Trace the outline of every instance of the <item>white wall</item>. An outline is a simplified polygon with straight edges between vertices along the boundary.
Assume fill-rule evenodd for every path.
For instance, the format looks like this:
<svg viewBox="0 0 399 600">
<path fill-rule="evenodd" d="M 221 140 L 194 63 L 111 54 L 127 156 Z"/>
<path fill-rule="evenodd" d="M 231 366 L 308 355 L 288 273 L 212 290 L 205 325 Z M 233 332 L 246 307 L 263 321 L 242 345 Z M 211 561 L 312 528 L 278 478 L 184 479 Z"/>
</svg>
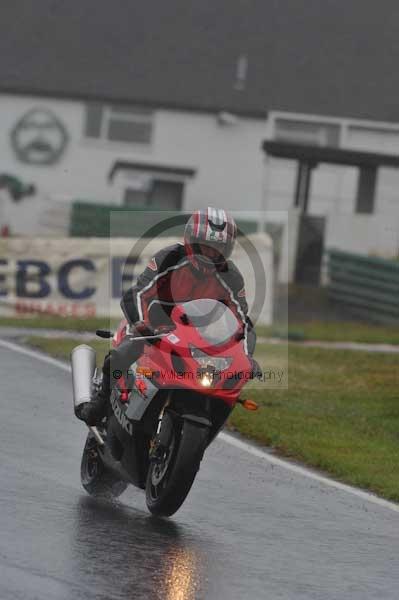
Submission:
<svg viewBox="0 0 399 600">
<path fill-rule="evenodd" d="M 311 182 L 309 210 L 311 214 L 322 216 L 336 211 L 351 215 L 355 209 L 355 204 L 357 184 L 357 169 L 348 167 L 338 167 L 321 164 L 313 170 Z M 297 171 L 297 162 L 293 160 L 270 158 L 267 167 L 270 171 L 268 178 L 268 186 L 264 193 L 268 196 L 264 203 L 267 209 L 272 211 L 287 210 L 293 209 Z"/>
<path fill-rule="evenodd" d="M 106 177 L 115 160 L 136 161 L 197 169 L 197 176 L 187 184 L 184 208 L 191 209 L 212 204 L 232 209 L 259 209 L 261 205 L 262 161 L 261 143 L 265 136 L 266 123 L 261 120 L 239 118 L 236 125 L 220 125 L 216 115 L 160 110 L 156 111 L 153 142 L 149 148 L 142 145 L 88 140 L 84 136 L 85 105 L 81 102 L 6 95 L 0 95 L 0 123 L 3 134 L 0 138 L 1 173 L 16 175 L 26 182 L 34 182 L 40 193 L 34 198 L 27 199 L 20 204 L 12 206 L 3 198 L 3 205 L 14 233 L 37 233 L 43 220 L 42 213 L 58 202 L 63 206 L 72 199 L 87 199 L 96 201 L 121 203 L 122 193 L 120 182 L 109 183 Z M 63 123 L 68 131 L 69 141 L 65 153 L 55 166 L 34 166 L 21 163 L 16 158 L 10 142 L 10 133 L 15 124 L 27 111 L 39 107 L 51 109 Z"/>
<path fill-rule="evenodd" d="M 326 222 L 325 247 L 327 249 L 335 248 L 340 250 L 362 254 L 373 255 L 389 258 L 399 256 L 399 214 L 396 218 L 386 215 L 356 215 L 330 214 Z"/>
</svg>

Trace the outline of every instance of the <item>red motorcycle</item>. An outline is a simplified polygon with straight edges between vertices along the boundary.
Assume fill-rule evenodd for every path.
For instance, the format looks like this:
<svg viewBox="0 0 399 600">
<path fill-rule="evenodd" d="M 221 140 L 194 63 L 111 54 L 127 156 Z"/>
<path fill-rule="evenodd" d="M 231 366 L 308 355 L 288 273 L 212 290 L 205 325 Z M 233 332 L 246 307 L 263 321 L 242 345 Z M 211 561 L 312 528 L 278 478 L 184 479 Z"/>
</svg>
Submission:
<svg viewBox="0 0 399 600">
<path fill-rule="evenodd" d="M 155 515 L 169 516 L 176 512 L 184 501 L 193 483 L 206 447 L 215 439 L 237 402 L 252 410 L 256 409 L 256 403 L 239 400 L 240 392 L 252 375 L 252 364 L 244 350 L 244 327 L 229 308 L 222 303 L 211 299 L 198 299 L 174 306 L 170 316 L 171 327 L 158 329 L 153 336 L 147 336 L 145 350 L 141 357 L 124 372 L 120 370 L 113 370 L 114 384 L 110 399 L 110 413 L 100 426 L 90 428 L 81 463 L 81 479 L 83 487 L 89 494 L 119 496 L 130 483 L 145 490 L 148 509 Z M 71 356 L 75 407 L 91 397 L 94 386 L 101 384 L 95 370 L 95 352 L 90 346 L 82 345 L 74 349 Z M 129 334 L 129 326 L 123 321 L 114 337 L 114 347 L 136 341 Z M 102 337 L 111 337 L 111 332 L 96 332 Z"/>
</svg>

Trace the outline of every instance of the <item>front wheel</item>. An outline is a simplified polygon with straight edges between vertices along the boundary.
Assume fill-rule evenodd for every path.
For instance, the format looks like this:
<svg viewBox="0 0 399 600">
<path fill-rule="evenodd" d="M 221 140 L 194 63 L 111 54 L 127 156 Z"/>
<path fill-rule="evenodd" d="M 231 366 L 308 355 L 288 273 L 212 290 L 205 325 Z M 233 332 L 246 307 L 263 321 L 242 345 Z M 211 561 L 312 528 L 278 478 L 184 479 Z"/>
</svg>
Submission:
<svg viewBox="0 0 399 600">
<path fill-rule="evenodd" d="M 89 432 L 83 452 L 81 463 L 81 482 L 83 487 L 90 495 L 98 497 L 111 499 L 119 497 L 125 490 L 128 484 L 116 477 L 107 470 L 102 461 L 98 451 L 98 445 L 92 433 Z"/>
<path fill-rule="evenodd" d="M 155 462 L 151 461 L 146 482 L 146 500 L 147 506 L 151 513 L 160 516 L 171 516 L 179 509 L 190 491 L 200 464 L 209 436 L 209 428 L 185 420 L 181 428 L 175 421 L 170 442 L 162 457 Z"/>
</svg>

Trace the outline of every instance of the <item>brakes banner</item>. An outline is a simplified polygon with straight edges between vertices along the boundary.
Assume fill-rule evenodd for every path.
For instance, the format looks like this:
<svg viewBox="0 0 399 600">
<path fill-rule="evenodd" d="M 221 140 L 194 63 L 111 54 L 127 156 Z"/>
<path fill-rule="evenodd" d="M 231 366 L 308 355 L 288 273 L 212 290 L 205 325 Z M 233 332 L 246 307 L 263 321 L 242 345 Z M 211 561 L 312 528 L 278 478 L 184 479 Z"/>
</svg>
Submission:
<svg viewBox="0 0 399 600">
<path fill-rule="evenodd" d="M 156 267 L 153 254 L 180 239 L 164 237 L 147 241 L 125 238 L 67 238 L 63 239 L 41 238 L 5 238 L 0 240 L 0 316 L 28 316 L 44 314 L 66 317 L 83 318 L 99 316 L 122 317 L 119 301 L 123 291 L 130 287 L 147 265 Z M 255 313 L 256 320 L 264 325 L 272 322 L 272 301 L 273 263 L 272 242 L 266 234 L 256 234 L 246 237 L 246 244 L 237 243 L 232 259 L 243 274 L 250 314 Z M 259 286 L 259 280 L 266 277 L 266 288 Z"/>
</svg>

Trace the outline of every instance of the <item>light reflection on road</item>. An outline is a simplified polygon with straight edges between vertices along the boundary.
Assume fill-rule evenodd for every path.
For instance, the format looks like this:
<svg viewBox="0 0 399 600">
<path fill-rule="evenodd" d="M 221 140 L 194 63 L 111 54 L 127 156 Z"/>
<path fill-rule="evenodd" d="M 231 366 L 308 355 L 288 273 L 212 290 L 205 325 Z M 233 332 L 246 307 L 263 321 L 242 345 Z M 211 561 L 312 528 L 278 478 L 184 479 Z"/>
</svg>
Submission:
<svg viewBox="0 0 399 600">
<path fill-rule="evenodd" d="M 197 554 L 193 550 L 186 547 L 180 547 L 174 554 L 169 557 L 167 556 L 165 562 L 166 567 L 165 578 L 165 582 L 166 600 L 194 600 L 196 591 L 199 586 L 199 578 L 198 573 L 199 567 Z"/>
<path fill-rule="evenodd" d="M 137 598 L 159 598 L 163 600 L 194 600 L 199 597 L 204 576 L 205 541 L 188 527 L 176 523 L 168 519 L 158 519 L 138 510 L 131 509 L 120 503 L 111 504 L 83 496 L 77 501 L 74 527 L 71 532 L 70 565 L 75 582 L 85 588 L 90 573 L 94 587 L 101 589 L 106 596 L 107 588 L 112 597 Z"/>
</svg>

